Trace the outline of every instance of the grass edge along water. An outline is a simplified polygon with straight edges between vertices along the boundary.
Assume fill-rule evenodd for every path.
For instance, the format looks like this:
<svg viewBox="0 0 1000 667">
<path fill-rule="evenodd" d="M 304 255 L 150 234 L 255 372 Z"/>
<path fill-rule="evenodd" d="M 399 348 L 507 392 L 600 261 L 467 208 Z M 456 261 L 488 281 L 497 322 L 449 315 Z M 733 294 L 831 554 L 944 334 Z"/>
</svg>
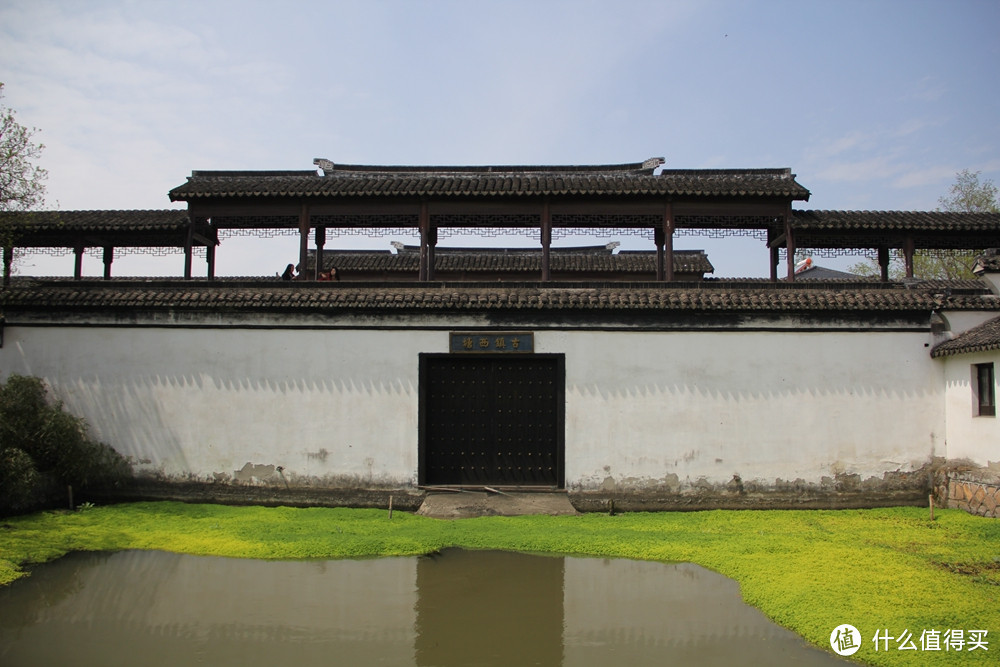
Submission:
<svg viewBox="0 0 1000 667">
<path fill-rule="evenodd" d="M 723 510 L 683 513 L 586 514 L 577 516 L 520 516 L 443 520 L 374 509 L 257 507 L 151 502 L 86 508 L 83 512 L 53 511 L 6 518 L 0 524 L 0 586 L 29 573 L 23 568 L 52 560 L 73 551 L 160 550 L 191 554 L 266 559 L 328 559 L 423 555 L 449 547 L 696 563 L 738 581 L 745 601 L 824 650 L 831 651 L 831 631 L 847 622 L 861 630 L 861 647 L 849 660 L 875 665 L 994 665 L 1000 653 L 1000 521 L 972 516 L 957 510 L 938 510 L 934 522 L 922 508 L 889 508 L 865 510 Z M 920 643 L 921 635 L 947 631 L 986 631 L 986 646 L 972 650 L 934 649 Z M 896 640 L 910 632 L 914 650 Z M 884 640 L 872 642 L 877 631 Z"/>
</svg>

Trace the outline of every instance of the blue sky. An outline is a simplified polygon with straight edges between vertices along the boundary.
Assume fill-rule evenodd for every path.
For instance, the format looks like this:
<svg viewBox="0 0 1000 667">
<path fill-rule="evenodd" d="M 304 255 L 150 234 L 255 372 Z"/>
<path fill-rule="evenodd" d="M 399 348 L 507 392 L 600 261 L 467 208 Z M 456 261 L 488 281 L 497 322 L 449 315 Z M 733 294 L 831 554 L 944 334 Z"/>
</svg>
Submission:
<svg viewBox="0 0 1000 667">
<path fill-rule="evenodd" d="M 0 7 L 0 81 L 5 82 L 5 101 L 46 145 L 42 163 L 49 171 L 49 209 L 170 209 L 167 193 L 196 169 L 310 169 L 314 157 L 359 164 L 587 164 L 631 162 L 662 155 L 670 168 L 790 167 L 813 197 L 796 208 L 933 210 L 961 168 L 981 171 L 984 178 L 1000 181 L 1000 88 L 995 84 L 1000 58 L 1000 3 L 991 0 L 784 2 L 578 0 L 521 2 L 364 0 L 359 2 L 200 2 L 7 0 Z M 297 254 L 294 238 L 258 241 L 226 238 L 217 256 L 220 275 L 262 275 L 278 271 Z M 719 276 L 766 275 L 767 253 L 760 241 L 680 237 L 677 248 L 707 248 Z M 153 258 L 140 255 L 116 259 L 115 274 L 177 274 L 183 265 L 181 257 Z M 71 273 L 73 259 L 31 256 L 21 271 L 39 274 Z M 388 247 L 389 240 L 350 236 L 335 240 L 336 247 Z M 86 259 L 85 274 L 100 275 L 103 267 L 98 256 Z M 607 238 L 643 248 L 644 240 Z M 594 242 L 581 236 L 561 244 Z M 818 260 L 842 268 L 845 260 Z M 519 236 L 510 244 L 531 244 Z"/>
</svg>

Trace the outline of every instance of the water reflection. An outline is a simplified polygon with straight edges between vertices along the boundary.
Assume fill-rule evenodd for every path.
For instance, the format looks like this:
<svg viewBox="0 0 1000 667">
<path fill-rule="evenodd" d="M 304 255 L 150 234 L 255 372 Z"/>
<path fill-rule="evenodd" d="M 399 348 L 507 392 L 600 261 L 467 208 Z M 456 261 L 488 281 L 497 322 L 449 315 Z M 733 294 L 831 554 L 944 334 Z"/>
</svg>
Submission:
<svg viewBox="0 0 1000 667">
<path fill-rule="evenodd" d="M 450 550 L 425 558 L 392 558 L 356 561 L 275 562 L 188 556 L 161 552 L 121 552 L 109 554 L 75 554 L 36 569 L 32 576 L 0 590 L 0 664 L 12 667 L 23 665 L 276 665 L 483 665 L 730 664 L 734 662 L 807 665 L 842 664 L 833 656 L 808 647 L 799 637 L 769 622 L 761 613 L 741 602 L 736 583 L 696 566 Z"/>
</svg>

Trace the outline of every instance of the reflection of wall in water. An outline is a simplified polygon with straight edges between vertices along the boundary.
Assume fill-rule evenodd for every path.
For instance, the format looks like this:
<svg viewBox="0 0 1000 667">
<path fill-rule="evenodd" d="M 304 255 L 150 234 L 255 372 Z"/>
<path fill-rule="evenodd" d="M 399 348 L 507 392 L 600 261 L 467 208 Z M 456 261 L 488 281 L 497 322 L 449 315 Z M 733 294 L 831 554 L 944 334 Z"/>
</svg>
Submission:
<svg viewBox="0 0 1000 667">
<path fill-rule="evenodd" d="M 28 599 L 18 602 L 22 583 L 17 581 L 3 601 L 4 609 L 35 609 L 29 626 L 23 622 L 15 637 L 8 633 L 12 627 L 0 615 L 0 645 L 4 647 L 4 664 L 82 664 L 168 666 L 187 664 L 240 665 L 330 664 L 330 656 L 337 655 L 337 664 L 410 664 L 413 658 L 416 561 L 412 558 L 330 561 L 267 561 L 188 556 L 163 552 L 128 551 L 111 554 L 80 554 L 47 566 L 30 579 L 69 591 L 41 610 Z"/>
<path fill-rule="evenodd" d="M 511 665 L 562 665 L 563 591 L 564 558 L 531 556 L 504 552 L 475 552 L 448 550 L 443 557 L 428 556 L 420 559 L 417 568 L 417 586 L 418 592 L 416 654 L 418 665 L 466 665 L 470 664 Z"/>
<path fill-rule="evenodd" d="M 652 653 L 669 657 L 669 665 L 764 664 L 831 665 L 842 662 L 833 656 L 807 646 L 800 637 L 768 620 L 760 611 L 743 603 L 738 585 L 735 581 L 691 563 L 670 564 L 614 559 L 567 558 L 565 566 L 564 631 L 565 663 L 574 665 L 641 664 Z"/>
<path fill-rule="evenodd" d="M 582 559 L 449 549 L 438 555 L 421 558 L 296 562 L 213 558 L 139 551 L 110 554 L 78 554 L 39 568 L 29 580 L 16 582 L 0 595 L 0 651 L 4 664 L 83 664 L 164 666 L 195 664 L 252 666 L 261 665 L 513 665 L 532 664 L 583 667 L 614 664 L 755 664 L 840 665 L 834 656 L 806 646 L 801 638 L 777 626 L 740 600 L 737 583 L 696 566 L 620 560 Z"/>
</svg>

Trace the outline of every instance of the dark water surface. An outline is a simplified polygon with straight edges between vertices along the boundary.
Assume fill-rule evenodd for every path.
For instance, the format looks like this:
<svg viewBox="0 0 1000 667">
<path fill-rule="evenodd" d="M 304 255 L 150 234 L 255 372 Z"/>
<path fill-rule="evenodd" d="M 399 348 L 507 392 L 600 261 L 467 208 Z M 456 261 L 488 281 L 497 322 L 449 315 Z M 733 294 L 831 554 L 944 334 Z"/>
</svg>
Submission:
<svg viewBox="0 0 1000 667">
<path fill-rule="evenodd" d="M 843 665 L 835 656 L 810 647 L 799 637 L 767 620 L 759 611 L 742 603 L 736 582 L 695 565 L 526 555 L 505 552 L 448 550 L 438 555 L 416 558 L 290 562 L 201 557 L 146 551 L 74 554 L 35 569 L 31 576 L 0 590 L 0 665 L 11 667 L 46 665 L 240 666 L 387 665 Z"/>
</svg>

